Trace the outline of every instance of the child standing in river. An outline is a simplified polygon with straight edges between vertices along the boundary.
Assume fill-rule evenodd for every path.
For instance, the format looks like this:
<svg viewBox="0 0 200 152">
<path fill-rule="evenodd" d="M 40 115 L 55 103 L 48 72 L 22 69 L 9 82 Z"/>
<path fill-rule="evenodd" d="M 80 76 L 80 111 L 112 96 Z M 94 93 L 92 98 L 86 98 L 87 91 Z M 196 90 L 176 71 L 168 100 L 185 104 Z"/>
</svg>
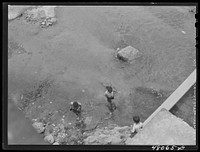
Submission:
<svg viewBox="0 0 200 152">
<path fill-rule="evenodd" d="M 114 96 L 114 92 L 112 87 L 110 86 L 106 86 L 106 90 L 105 95 L 107 99 L 107 101 L 109 105 L 109 109 L 111 112 L 112 113 L 115 109 L 116 111 L 116 106 L 114 102 L 113 103 Z"/>
</svg>

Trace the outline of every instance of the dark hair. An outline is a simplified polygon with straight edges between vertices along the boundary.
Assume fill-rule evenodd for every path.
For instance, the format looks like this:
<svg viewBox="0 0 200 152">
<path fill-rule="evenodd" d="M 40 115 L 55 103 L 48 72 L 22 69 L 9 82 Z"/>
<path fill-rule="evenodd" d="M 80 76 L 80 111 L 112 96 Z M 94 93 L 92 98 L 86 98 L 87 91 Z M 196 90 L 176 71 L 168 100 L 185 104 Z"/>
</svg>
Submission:
<svg viewBox="0 0 200 152">
<path fill-rule="evenodd" d="M 111 86 L 106 86 L 106 90 L 107 89 L 109 93 L 111 93 L 113 89 L 112 88 Z"/>
<path fill-rule="evenodd" d="M 74 107 L 77 108 L 78 108 L 78 102 L 74 101 L 73 104 Z"/>
<path fill-rule="evenodd" d="M 140 117 L 138 116 L 133 116 L 133 120 L 135 123 L 139 123 L 140 121 Z"/>
</svg>

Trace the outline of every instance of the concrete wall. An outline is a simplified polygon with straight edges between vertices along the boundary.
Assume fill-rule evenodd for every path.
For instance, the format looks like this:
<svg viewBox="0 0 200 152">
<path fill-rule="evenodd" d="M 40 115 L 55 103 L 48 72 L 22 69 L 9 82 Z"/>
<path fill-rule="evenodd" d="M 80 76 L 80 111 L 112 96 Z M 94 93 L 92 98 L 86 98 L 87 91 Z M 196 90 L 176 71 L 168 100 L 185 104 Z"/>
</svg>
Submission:
<svg viewBox="0 0 200 152">
<path fill-rule="evenodd" d="M 178 118 L 165 109 L 162 109 L 144 128 L 141 132 L 140 132 L 133 138 L 129 138 L 126 142 L 126 144 L 131 145 L 195 145 L 196 143 L 196 130 L 188 125 L 188 124 L 179 118 Z"/>
</svg>

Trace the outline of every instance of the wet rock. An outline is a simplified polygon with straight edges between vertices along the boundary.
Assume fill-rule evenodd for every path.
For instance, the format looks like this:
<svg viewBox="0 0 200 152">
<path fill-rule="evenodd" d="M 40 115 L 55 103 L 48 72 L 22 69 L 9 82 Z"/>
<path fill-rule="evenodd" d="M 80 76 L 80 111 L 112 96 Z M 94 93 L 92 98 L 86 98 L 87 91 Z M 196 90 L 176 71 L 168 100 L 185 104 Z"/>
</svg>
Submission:
<svg viewBox="0 0 200 152">
<path fill-rule="evenodd" d="M 20 16 L 21 14 L 22 16 L 22 13 L 27 9 L 31 7 L 29 6 L 13 6 L 9 5 L 8 8 L 8 20 L 12 20 Z"/>
<path fill-rule="evenodd" d="M 44 141 L 48 142 L 52 144 L 53 144 L 54 140 L 54 138 L 52 134 L 49 135 L 44 137 Z"/>
<path fill-rule="evenodd" d="M 45 129 L 44 124 L 40 122 L 34 122 L 32 125 L 36 130 L 38 133 L 43 133 Z"/>
<path fill-rule="evenodd" d="M 128 46 L 122 49 L 117 52 L 117 58 L 122 61 L 126 62 L 130 62 L 140 57 L 141 57 L 142 53 L 138 50 L 132 47 L 132 46 Z"/>
<path fill-rule="evenodd" d="M 116 125 L 110 125 L 107 127 L 103 128 L 99 128 L 89 135 L 88 136 L 84 141 L 86 145 L 98 145 L 96 144 L 102 145 L 106 145 L 110 144 L 114 145 L 123 144 L 123 143 L 130 135 L 130 128 L 128 126 L 122 127 L 120 127 Z"/>
<path fill-rule="evenodd" d="M 53 133 L 53 126 L 51 125 L 47 125 L 45 129 L 45 134 L 44 132 L 45 136 L 46 136 Z"/>
<path fill-rule="evenodd" d="M 85 124 L 88 125 L 90 124 L 92 120 L 92 116 L 88 117 L 86 117 L 86 119 L 84 121 Z"/>
<path fill-rule="evenodd" d="M 57 22 L 57 19 L 53 17 L 54 18 L 47 18 L 43 20 L 40 24 L 40 27 L 43 28 L 50 26 Z"/>
<path fill-rule="evenodd" d="M 54 142 L 53 145 L 61 145 L 57 142 Z"/>
<path fill-rule="evenodd" d="M 57 22 L 57 19 L 53 17 L 53 18 L 50 19 L 50 22 L 53 23 Z"/>
<path fill-rule="evenodd" d="M 66 134 L 63 132 L 62 132 L 58 133 L 58 135 L 56 137 L 55 141 L 59 143 L 61 143 L 65 141 Z"/>
<path fill-rule="evenodd" d="M 120 137 L 116 136 L 111 136 L 109 139 L 112 145 L 117 145 L 121 143 L 122 141 L 122 139 Z"/>
<path fill-rule="evenodd" d="M 55 6 L 45 6 L 41 7 L 36 7 L 32 9 L 30 9 L 24 12 L 23 14 L 24 18 L 27 22 L 35 24 L 35 23 L 39 23 L 40 27 L 43 28 L 47 27 L 51 25 L 52 25 L 57 22 L 57 19 L 55 17 Z"/>
</svg>

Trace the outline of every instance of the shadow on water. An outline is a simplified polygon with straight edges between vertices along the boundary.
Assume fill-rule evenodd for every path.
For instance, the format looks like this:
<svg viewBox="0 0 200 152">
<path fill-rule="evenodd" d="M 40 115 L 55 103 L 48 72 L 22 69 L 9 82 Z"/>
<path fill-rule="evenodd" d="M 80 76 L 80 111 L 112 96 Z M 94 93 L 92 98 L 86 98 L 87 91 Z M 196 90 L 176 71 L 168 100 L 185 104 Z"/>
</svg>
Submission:
<svg viewBox="0 0 200 152">
<path fill-rule="evenodd" d="M 129 95 L 117 97 L 119 98 L 114 101 L 117 103 L 117 109 L 114 113 L 113 122 L 120 126 L 122 126 L 131 125 L 133 122 L 132 117 L 135 116 L 139 116 L 142 122 L 143 122 L 160 106 L 167 98 L 167 97 L 172 93 L 167 91 L 161 90 L 157 91 L 150 88 L 144 87 L 137 87 L 131 91 Z"/>
<path fill-rule="evenodd" d="M 194 127 L 194 103 L 196 103 L 195 89 L 195 85 L 191 87 L 187 92 L 174 106 L 170 111 L 172 113 L 176 116 L 182 119 L 186 122 L 192 127 Z"/>
<path fill-rule="evenodd" d="M 167 98 L 167 97 L 171 94 L 167 92 L 162 90 L 158 91 L 149 88 L 141 87 L 137 87 L 130 95 L 131 103 L 133 107 L 133 115 L 137 115 L 140 116 L 142 121 L 144 121 L 160 106 Z"/>
</svg>

